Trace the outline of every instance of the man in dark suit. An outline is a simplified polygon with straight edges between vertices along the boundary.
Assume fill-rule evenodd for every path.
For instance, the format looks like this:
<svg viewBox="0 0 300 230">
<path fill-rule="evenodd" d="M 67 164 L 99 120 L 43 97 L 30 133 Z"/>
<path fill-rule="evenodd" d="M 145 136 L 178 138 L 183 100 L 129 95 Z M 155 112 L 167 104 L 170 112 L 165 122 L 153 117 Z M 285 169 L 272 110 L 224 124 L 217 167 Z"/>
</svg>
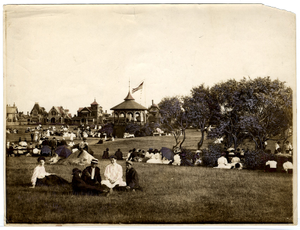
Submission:
<svg viewBox="0 0 300 230">
<path fill-rule="evenodd" d="M 55 151 L 55 150 L 57 146 L 57 142 L 54 136 L 52 140 L 50 140 L 50 145 L 52 154 L 50 155 L 54 156 L 55 154 L 54 155 Z"/>
<path fill-rule="evenodd" d="M 126 185 L 127 183 L 126 189 L 129 190 L 133 191 L 137 190 L 141 190 L 142 192 L 142 189 L 139 184 L 139 180 L 137 171 L 133 168 L 133 162 L 129 161 L 126 161 Z"/>
<path fill-rule="evenodd" d="M 115 153 L 115 155 L 118 161 L 119 160 L 123 160 L 123 154 L 120 150 L 119 148 Z"/>
<path fill-rule="evenodd" d="M 97 168 L 98 161 L 97 159 L 93 159 L 91 162 L 91 166 L 86 167 L 83 171 L 82 174 L 82 178 L 87 184 L 95 186 L 100 186 L 101 184 L 100 168 L 98 166 Z"/>
<path fill-rule="evenodd" d="M 101 193 L 106 192 L 108 191 L 103 190 L 97 186 L 93 186 L 88 184 L 84 181 L 82 180 L 81 175 L 81 170 L 77 169 L 79 168 L 74 168 L 73 170 L 72 187 L 74 196 L 75 195 L 85 194 L 92 195 L 98 195 Z"/>
</svg>

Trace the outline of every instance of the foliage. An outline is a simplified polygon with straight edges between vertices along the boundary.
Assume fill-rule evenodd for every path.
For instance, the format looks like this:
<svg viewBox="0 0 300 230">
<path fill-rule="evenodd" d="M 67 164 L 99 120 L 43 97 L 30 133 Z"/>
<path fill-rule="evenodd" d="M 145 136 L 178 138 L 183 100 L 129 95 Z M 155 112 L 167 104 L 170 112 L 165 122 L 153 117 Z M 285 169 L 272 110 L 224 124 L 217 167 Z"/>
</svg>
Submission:
<svg viewBox="0 0 300 230">
<path fill-rule="evenodd" d="M 115 126 L 111 123 L 106 123 L 108 124 L 104 124 L 101 128 L 100 131 L 101 133 L 105 133 L 108 135 L 106 136 L 111 136 L 113 132 L 113 127 Z"/>
<path fill-rule="evenodd" d="M 184 142 L 186 138 L 186 129 L 189 125 L 186 111 L 184 110 L 183 105 L 182 99 L 179 97 L 165 97 L 159 104 L 159 105 L 161 116 L 160 120 L 163 128 L 172 133 L 175 139 L 175 144 L 172 149 L 178 148 L 177 147 L 181 148 L 181 147 Z"/>
<path fill-rule="evenodd" d="M 220 110 L 219 125 L 209 135 L 210 138 L 219 138 L 224 136 L 225 138 L 224 144 L 228 147 L 234 146 L 236 149 L 245 139 L 249 138 L 255 143 L 256 149 L 264 149 L 265 147 L 264 143 L 271 138 L 286 131 L 291 124 L 292 118 L 292 91 L 289 87 L 285 87 L 285 83 L 278 80 L 271 80 L 269 76 L 263 78 L 259 77 L 252 80 L 244 78 L 239 82 L 233 79 L 217 84 L 211 88 L 211 94 L 220 106 Z"/>
<path fill-rule="evenodd" d="M 273 157 L 273 154 L 267 153 L 263 150 L 259 149 L 260 150 L 248 150 L 246 151 L 244 156 L 245 158 L 245 164 L 246 168 L 251 169 L 264 169 L 265 165 L 265 163 Z"/>
<path fill-rule="evenodd" d="M 140 125 L 132 122 L 133 123 L 128 123 L 125 128 L 125 132 L 136 135 L 138 131 L 139 132 L 141 128 L 141 127 Z"/>
<path fill-rule="evenodd" d="M 217 161 L 220 156 L 221 158 L 221 154 L 223 150 L 223 145 L 221 144 L 210 144 L 209 146 L 208 144 L 208 149 L 203 149 L 203 156 L 202 161 L 203 159 L 203 165 L 207 166 L 208 167 L 213 167 L 217 165 Z"/>
<path fill-rule="evenodd" d="M 157 128 L 161 126 L 157 123 L 153 123 L 147 122 L 141 129 L 140 131 L 142 136 L 151 136 L 155 130 Z"/>
<path fill-rule="evenodd" d="M 218 107 L 218 105 L 213 99 L 210 95 L 210 91 L 209 87 L 205 87 L 203 83 L 201 86 L 195 87 L 191 90 L 191 96 L 184 97 L 183 100 L 184 100 L 183 107 L 186 112 L 190 125 L 197 128 L 201 130 L 201 138 L 197 145 L 197 148 L 200 149 L 203 143 L 204 139 L 204 133 L 207 129 L 206 130 L 207 126 L 211 123 L 213 117 L 217 115 Z"/>
</svg>

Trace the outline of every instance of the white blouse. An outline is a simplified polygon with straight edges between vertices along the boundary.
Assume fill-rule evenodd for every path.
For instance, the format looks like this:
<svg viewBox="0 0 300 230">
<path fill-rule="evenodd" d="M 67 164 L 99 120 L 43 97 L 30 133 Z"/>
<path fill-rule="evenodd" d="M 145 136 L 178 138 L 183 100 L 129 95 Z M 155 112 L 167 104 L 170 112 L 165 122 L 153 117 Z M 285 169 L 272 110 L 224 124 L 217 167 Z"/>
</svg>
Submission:
<svg viewBox="0 0 300 230">
<path fill-rule="evenodd" d="M 45 169 L 45 168 L 46 167 L 42 166 L 39 165 L 35 167 L 32 178 L 31 179 L 32 185 L 35 185 L 36 184 L 36 180 L 38 179 L 42 179 L 46 176 L 52 175 L 51 174 L 46 172 Z"/>
</svg>

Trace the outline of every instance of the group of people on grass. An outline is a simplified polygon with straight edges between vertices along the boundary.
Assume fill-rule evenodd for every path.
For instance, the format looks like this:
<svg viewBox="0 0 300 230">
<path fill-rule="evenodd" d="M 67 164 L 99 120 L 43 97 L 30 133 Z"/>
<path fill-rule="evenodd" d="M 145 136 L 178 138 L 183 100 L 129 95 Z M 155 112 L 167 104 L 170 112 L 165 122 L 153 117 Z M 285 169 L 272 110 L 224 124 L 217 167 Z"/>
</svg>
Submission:
<svg viewBox="0 0 300 230">
<path fill-rule="evenodd" d="M 236 152 L 235 153 L 234 148 L 231 148 L 226 151 L 222 152 L 221 157 L 218 158 L 217 163 L 218 165 L 213 168 L 228 169 L 236 169 L 240 170 L 243 169 L 243 165 L 245 162 L 244 154 L 244 150 L 242 148 L 241 152 L 238 148 Z M 276 154 L 272 155 L 271 155 L 270 159 L 265 163 L 265 171 L 268 172 L 276 172 L 278 163 L 275 158 Z M 293 165 L 291 161 L 286 157 L 284 157 L 282 162 L 283 164 L 282 165 L 283 171 L 288 173 L 292 173 L 293 169 Z M 288 155 L 289 154 L 291 150 L 291 144 L 290 146 L 288 142 L 287 143 L 289 146 L 286 151 Z M 278 151 L 277 154 L 279 154 L 280 155 Z"/>
<path fill-rule="evenodd" d="M 38 159 L 38 166 L 35 167 L 31 180 L 32 186 L 31 188 L 35 188 L 37 186 L 66 185 L 72 184 L 72 190 L 74 195 L 81 194 L 98 195 L 104 192 L 108 196 L 113 193 L 113 190 L 124 191 L 131 191 L 142 190 L 139 184 L 139 179 L 137 171 L 134 169 L 132 161 L 126 161 L 126 181 L 123 180 L 123 171 L 122 166 L 118 164 L 115 156 L 110 156 L 110 164 L 106 166 L 104 173 L 104 179 L 102 180 L 100 173 L 100 168 L 96 165 L 98 165 L 98 161 L 96 158 L 92 160 L 90 166 L 86 167 L 83 171 L 77 168 L 73 168 L 72 173 L 73 177 L 71 183 L 61 177 L 58 176 L 54 173 L 50 173 L 46 172 L 45 165 L 45 158 L 41 156 Z"/>
</svg>

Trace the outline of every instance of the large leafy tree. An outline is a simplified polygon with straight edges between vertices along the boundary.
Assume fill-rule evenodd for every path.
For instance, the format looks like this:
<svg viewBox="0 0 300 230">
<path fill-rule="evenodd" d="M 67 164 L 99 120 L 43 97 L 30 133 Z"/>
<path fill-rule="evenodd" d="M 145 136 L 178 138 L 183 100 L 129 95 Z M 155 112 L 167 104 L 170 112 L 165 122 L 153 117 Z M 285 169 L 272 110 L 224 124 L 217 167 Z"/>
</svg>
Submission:
<svg viewBox="0 0 300 230">
<path fill-rule="evenodd" d="M 241 82 L 242 89 L 246 96 L 244 98 L 244 112 L 241 116 L 240 125 L 250 136 L 254 142 L 257 148 L 262 149 L 265 147 L 264 143 L 270 139 L 275 139 L 280 134 L 283 140 L 288 137 L 284 135 L 291 124 L 292 120 L 292 91 L 289 87 L 285 87 L 285 83 L 278 80 L 272 80 L 268 77 L 262 78 L 261 77 L 253 80 L 244 78 Z"/>
<path fill-rule="evenodd" d="M 186 114 L 186 112 L 183 107 L 183 101 L 181 97 L 177 96 L 173 97 L 167 97 L 163 98 L 159 105 L 161 116 L 160 120 L 163 127 L 165 129 L 171 132 L 175 139 L 175 144 L 173 147 L 173 149 L 177 148 L 181 148 L 186 138 L 186 129 L 188 126 L 188 120 Z"/>
<path fill-rule="evenodd" d="M 219 125 L 209 136 L 212 138 L 221 137 L 221 136 L 225 137 L 225 143 L 226 147 L 234 146 L 235 148 L 247 138 L 249 138 L 254 141 L 256 148 L 262 149 L 265 147 L 264 143 L 271 138 L 273 138 L 277 135 L 285 132 L 289 126 L 292 119 L 292 91 L 289 87 L 285 87 L 285 83 L 278 80 L 271 80 L 270 77 L 261 77 L 254 79 L 244 78 L 239 82 L 233 79 L 217 84 L 211 88 L 211 94 L 216 100 L 221 107 L 219 121 Z"/>
<path fill-rule="evenodd" d="M 187 118 L 192 126 L 195 127 L 201 131 L 201 138 L 197 144 L 197 148 L 200 149 L 203 143 L 205 131 L 207 131 L 207 126 L 212 122 L 212 118 L 216 117 L 220 109 L 218 104 L 214 100 L 211 96 L 209 87 L 205 87 L 203 83 L 201 86 L 195 87 L 191 90 L 191 96 L 184 97 L 183 107 L 186 112 Z"/>
</svg>

